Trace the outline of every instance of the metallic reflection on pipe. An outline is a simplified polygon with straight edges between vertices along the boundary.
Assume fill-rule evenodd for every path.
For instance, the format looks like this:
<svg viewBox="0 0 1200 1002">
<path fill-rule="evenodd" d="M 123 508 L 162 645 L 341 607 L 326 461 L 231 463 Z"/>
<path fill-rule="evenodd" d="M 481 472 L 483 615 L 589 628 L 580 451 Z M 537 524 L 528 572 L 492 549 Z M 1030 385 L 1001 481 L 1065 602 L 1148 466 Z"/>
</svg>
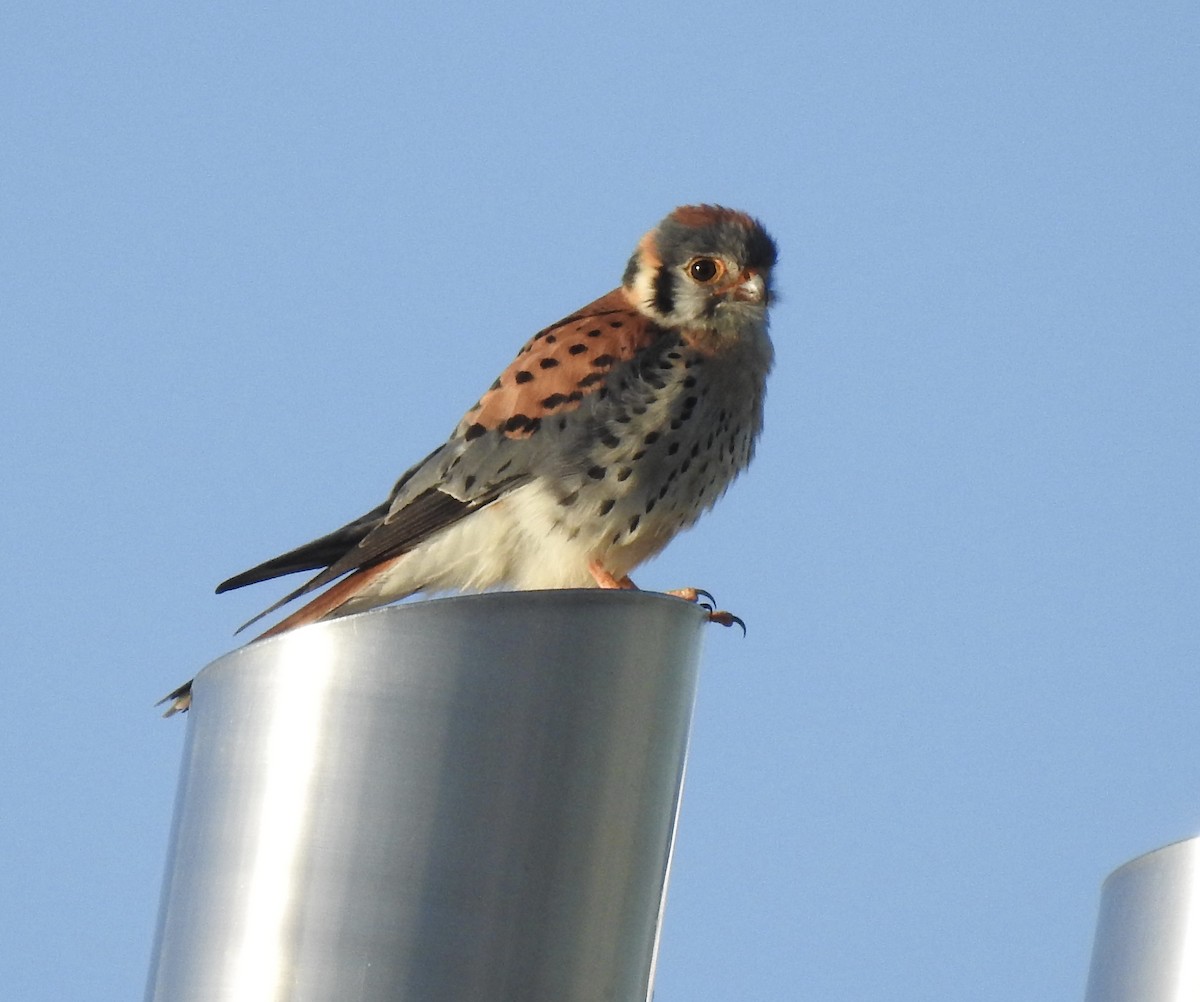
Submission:
<svg viewBox="0 0 1200 1002">
<path fill-rule="evenodd" d="M 683 775 L 704 613 L 686 602 L 650 593 L 589 591 L 492 594 L 410 604 L 310 626 L 235 650 L 197 676 L 147 999 L 158 1000 L 497 1000 L 645 1000 L 649 994 Z"/>
<path fill-rule="evenodd" d="M 1140 856 L 1115 870 L 1104 883 L 1085 1002 L 1195 1002 L 1200 998 L 1200 838 L 1192 838 Z"/>
</svg>

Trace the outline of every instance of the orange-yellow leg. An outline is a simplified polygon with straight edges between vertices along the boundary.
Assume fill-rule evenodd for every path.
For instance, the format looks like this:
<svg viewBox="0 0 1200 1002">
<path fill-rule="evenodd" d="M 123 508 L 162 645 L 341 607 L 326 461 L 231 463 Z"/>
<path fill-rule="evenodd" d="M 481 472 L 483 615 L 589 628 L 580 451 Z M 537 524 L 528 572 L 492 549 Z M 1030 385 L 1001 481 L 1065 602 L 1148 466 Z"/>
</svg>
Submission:
<svg viewBox="0 0 1200 1002">
<path fill-rule="evenodd" d="M 697 604 L 702 596 L 708 601 L 700 603 L 707 612 L 709 621 L 728 627 L 738 624 L 746 635 L 746 627 L 744 621 L 739 617 L 726 611 L 714 609 L 710 603 L 715 601 L 710 593 L 702 589 L 689 587 L 668 591 L 664 593 Z M 608 571 L 597 561 L 591 561 L 589 565 L 589 571 L 600 588 L 613 589 L 637 590 L 637 587 L 627 575 L 619 579 Z"/>
<path fill-rule="evenodd" d="M 637 590 L 637 587 L 628 576 L 618 579 L 602 566 L 599 561 L 593 560 L 588 565 L 589 571 L 599 587 L 603 589 L 614 589 Z"/>
</svg>

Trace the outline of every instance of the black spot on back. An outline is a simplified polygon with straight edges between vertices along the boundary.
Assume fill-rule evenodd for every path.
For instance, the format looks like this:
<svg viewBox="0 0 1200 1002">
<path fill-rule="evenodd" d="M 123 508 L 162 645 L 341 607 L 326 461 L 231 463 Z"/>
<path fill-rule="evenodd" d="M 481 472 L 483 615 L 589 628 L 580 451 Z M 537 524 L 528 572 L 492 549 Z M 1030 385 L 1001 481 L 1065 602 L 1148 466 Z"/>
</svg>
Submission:
<svg viewBox="0 0 1200 1002">
<path fill-rule="evenodd" d="M 531 418 L 524 414 L 515 414 L 508 418 L 503 427 L 507 432 L 522 431 L 528 431 L 533 432 L 537 430 L 541 423 L 540 418 Z"/>
</svg>

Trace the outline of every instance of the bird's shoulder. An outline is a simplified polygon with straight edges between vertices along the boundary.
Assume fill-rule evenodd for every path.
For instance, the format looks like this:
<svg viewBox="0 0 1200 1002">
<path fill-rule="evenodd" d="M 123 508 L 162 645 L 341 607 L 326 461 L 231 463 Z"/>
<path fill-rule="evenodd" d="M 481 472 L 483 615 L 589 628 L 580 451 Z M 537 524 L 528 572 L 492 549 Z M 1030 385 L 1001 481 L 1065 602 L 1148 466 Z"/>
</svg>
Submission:
<svg viewBox="0 0 1200 1002">
<path fill-rule="evenodd" d="M 577 409 L 585 399 L 602 391 L 608 372 L 635 357 L 664 336 L 664 329 L 633 307 L 625 289 L 618 288 L 533 335 L 518 352 L 517 356 L 462 419 L 454 434 L 468 441 L 493 432 L 507 438 L 529 438 L 547 421 Z"/>
</svg>

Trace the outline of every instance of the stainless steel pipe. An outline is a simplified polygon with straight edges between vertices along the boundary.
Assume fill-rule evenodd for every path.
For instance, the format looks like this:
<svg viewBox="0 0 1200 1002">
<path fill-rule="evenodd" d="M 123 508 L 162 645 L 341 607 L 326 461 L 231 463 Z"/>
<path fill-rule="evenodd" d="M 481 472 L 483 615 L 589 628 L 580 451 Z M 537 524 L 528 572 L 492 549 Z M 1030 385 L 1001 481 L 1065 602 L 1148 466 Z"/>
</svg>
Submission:
<svg viewBox="0 0 1200 1002">
<path fill-rule="evenodd" d="M 246 1000 L 369 1002 L 645 1000 L 650 994 L 694 702 L 703 611 L 678 599 L 641 592 L 549 591 L 458 597 L 383 609 L 309 626 L 234 651 L 209 665 L 196 678 L 147 998 L 159 1002 Z"/>
<path fill-rule="evenodd" d="M 1200 838 L 1192 838 L 1137 857 L 1114 871 L 1104 882 L 1085 1002 L 1196 1002 L 1200 997 Z"/>
</svg>

